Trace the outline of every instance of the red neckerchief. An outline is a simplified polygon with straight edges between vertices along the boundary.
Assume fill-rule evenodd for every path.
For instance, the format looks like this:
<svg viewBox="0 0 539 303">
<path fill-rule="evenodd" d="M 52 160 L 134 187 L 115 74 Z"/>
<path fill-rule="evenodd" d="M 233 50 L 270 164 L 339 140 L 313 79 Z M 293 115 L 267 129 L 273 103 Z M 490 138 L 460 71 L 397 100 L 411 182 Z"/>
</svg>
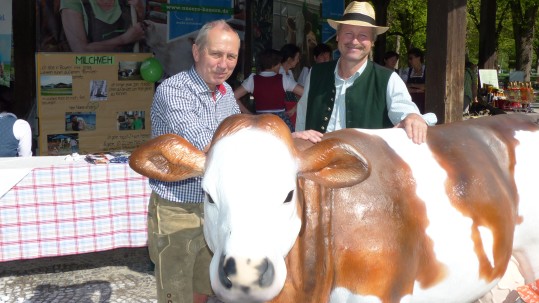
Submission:
<svg viewBox="0 0 539 303">
<path fill-rule="evenodd" d="M 223 96 L 226 92 L 226 87 L 222 84 L 216 86 L 216 90 L 218 90 Z M 212 96 L 214 101 L 216 101 L 216 98 L 215 91 L 212 91 Z"/>
</svg>

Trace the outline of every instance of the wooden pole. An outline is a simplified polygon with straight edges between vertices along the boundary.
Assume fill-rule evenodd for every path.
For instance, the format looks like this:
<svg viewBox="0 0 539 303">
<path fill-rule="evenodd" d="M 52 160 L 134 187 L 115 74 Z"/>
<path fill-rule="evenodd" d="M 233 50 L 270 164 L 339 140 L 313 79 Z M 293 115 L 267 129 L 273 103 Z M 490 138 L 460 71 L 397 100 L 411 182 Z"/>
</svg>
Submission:
<svg viewBox="0 0 539 303">
<path fill-rule="evenodd" d="M 428 0 L 426 58 L 426 85 L 425 104 L 426 112 L 433 112 L 437 115 L 439 124 L 462 120 L 463 112 L 464 77 L 464 65 L 466 45 L 466 0 L 449 0 L 445 1 L 433 0 Z"/>
</svg>

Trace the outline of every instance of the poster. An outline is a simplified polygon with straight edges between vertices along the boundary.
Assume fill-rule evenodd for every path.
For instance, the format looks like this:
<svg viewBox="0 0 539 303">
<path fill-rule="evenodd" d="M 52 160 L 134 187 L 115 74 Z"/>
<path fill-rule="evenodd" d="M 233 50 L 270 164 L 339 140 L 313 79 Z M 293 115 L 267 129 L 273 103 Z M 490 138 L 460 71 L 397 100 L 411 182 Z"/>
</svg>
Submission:
<svg viewBox="0 0 539 303">
<path fill-rule="evenodd" d="M 154 92 L 154 84 L 143 80 L 140 73 L 141 62 L 153 55 L 148 53 L 100 53 L 96 54 L 80 53 L 37 53 L 36 58 L 36 74 L 39 124 L 39 155 L 65 155 L 75 153 L 83 154 L 114 151 L 130 151 L 150 138 L 150 109 Z"/>
<path fill-rule="evenodd" d="M 101 1 L 93 0 L 83 1 L 77 0 L 36 0 L 36 15 L 37 31 L 36 48 L 38 52 L 106 52 L 153 53 L 164 69 L 163 79 L 191 67 L 193 63 L 192 46 L 202 25 L 211 20 L 223 19 L 237 31 L 243 43 L 245 32 L 245 0 L 209 0 L 204 2 L 189 0 L 136 0 L 132 6 L 128 0 Z M 122 12 L 115 19 L 111 17 L 107 25 L 86 12 L 98 7 L 108 10 L 112 16 L 114 11 Z M 231 80 L 232 82 L 243 69 L 243 54 L 244 46 L 241 47 L 239 60 Z M 72 18 L 62 18 L 63 13 L 72 14 Z"/>
<path fill-rule="evenodd" d="M 341 20 L 344 10 L 344 1 L 337 1 L 323 0 L 322 11 L 322 18 L 325 20 L 330 19 L 337 20 Z M 327 43 L 335 39 L 336 30 L 331 27 L 327 21 L 322 24 L 322 41 Z"/>
<path fill-rule="evenodd" d="M 12 74 L 11 72 L 12 66 L 11 64 L 12 60 L 12 0 L 0 0 L 0 85 L 8 86 L 9 88 Z"/>
</svg>

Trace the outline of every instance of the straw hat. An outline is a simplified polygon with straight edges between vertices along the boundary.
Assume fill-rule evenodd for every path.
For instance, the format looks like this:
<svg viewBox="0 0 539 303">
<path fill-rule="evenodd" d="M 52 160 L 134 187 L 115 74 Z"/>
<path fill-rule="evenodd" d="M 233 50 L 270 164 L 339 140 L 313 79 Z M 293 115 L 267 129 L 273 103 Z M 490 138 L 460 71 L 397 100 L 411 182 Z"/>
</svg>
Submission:
<svg viewBox="0 0 539 303">
<path fill-rule="evenodd" d="M 387 31 L 390 28 L 386 27 L 377 26 L 375 20 L 375 12 L 372 6 L 367 2 L 352 1 L 346 8 L 344 12 L 343 16 L 341 20 L 335 20 L 329 19 L 327 20 L 329 24 L 332 28 L 337 29 L 338 24 L 344 24 L 360 26 L 368 27 L 372 27 L 376 29 L 376 35 L 379 35 Z"/>
</svg>

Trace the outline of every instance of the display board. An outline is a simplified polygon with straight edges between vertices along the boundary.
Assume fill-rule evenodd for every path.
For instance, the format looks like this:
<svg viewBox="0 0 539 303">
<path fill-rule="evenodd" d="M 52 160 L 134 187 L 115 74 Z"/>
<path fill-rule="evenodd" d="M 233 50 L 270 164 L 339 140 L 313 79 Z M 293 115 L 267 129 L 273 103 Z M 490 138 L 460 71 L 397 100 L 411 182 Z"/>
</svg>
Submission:
<svg viewBox="0 0 539 303">
<path fill-rule="evenodd" d="M 143 80 L 140 71 L 141 63 L 153 55 L 148 53 L 101 53 L 97 54 L 79 53 L 37 53 L 36 58 L 36 74 L 39 127 L 39 155 L 85 154 L 109 151 L 130 151 L 150 138 L 150 109 L 155 87 L 153 83 Z"/>
<path fill-rule="evenodd" d="M 484 88 L 486 84 L 491 85 L 495 88 L 499 88 L 499 84 L 498 79 L 497 70 L 493 69 L 479 69 L 479 74 L 480 88 Z"/>
</svg>

